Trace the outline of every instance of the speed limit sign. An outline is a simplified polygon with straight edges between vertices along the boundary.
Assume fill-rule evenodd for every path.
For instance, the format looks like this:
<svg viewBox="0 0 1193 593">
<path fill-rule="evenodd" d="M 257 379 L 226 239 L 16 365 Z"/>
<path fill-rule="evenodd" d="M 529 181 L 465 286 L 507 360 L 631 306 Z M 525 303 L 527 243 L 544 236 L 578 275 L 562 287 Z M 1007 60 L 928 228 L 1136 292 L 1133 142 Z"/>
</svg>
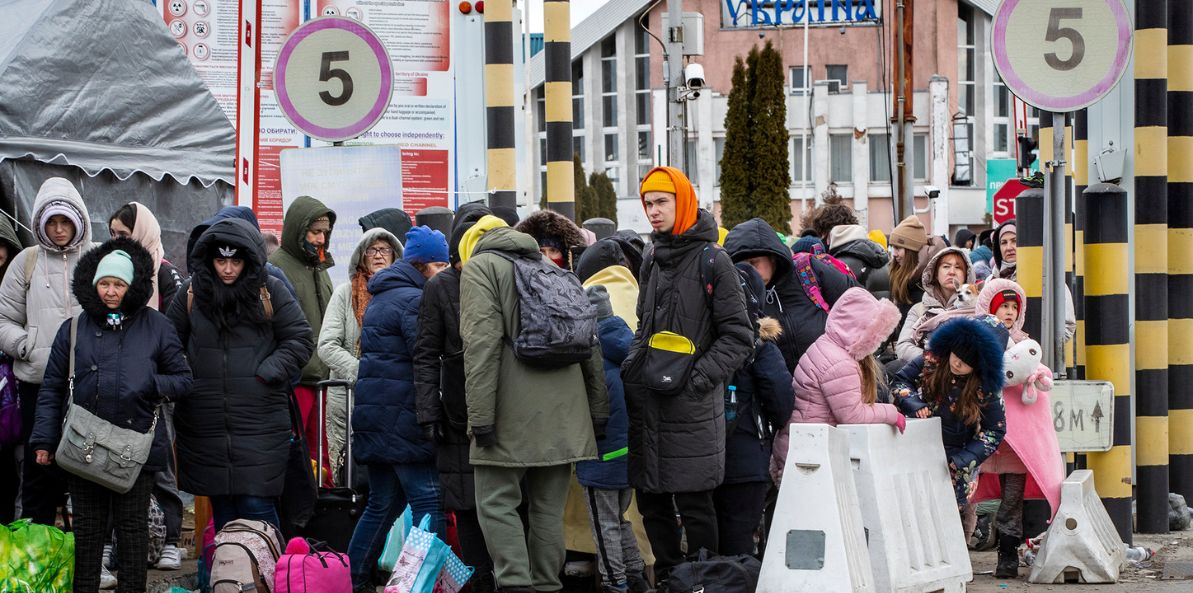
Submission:
<svg viewBox="0 0 1193 593">
<path fill-rule="evenodd" d="M 995 65 L 1007 87 L 1022 100 L 1042 110 L 1053 112 L 1070 112 L 1087 107 L 1101 99 L 1116 85 L 1128 68 L 1131 56 L 1133 27 L 1123 0 L 1003 0 L 993 18 L 992 44 Z"/>
<path fill-rule="evenodd" d="M 284 43 L 278 55 L 274 72 L 274 87 L 279 105 L 286 118 L 302 132 L 317 139 L 334 142 L 357 138 L 380 120 L 389 104 L 393 83 L 393 70 L 389 55 L 378 36 L 362 23 L 353 19 L 341 17 L 322 17 L 311 20 L 294 31 Z"/>
</svg>

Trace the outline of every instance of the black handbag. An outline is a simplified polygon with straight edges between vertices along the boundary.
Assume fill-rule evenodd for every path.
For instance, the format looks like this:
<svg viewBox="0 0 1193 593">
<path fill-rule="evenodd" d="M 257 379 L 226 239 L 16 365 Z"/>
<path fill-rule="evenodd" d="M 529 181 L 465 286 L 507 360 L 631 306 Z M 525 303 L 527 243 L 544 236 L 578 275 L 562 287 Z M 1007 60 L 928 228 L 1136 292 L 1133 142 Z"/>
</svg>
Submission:
<svg viewBox="0 0 1193 593">
<path fill-rule="evenodd" d="M 300 411 L 292 393 L 289 399 L 289 407 L 291 418 L 291 431 L 287 463 L 282 495 L 278 505 L 279 518 L 281 522 L 280 529 L 287 539 L 296 536 L 309 521 L 315 512 L 317 497 L 317 487 L 311 466 L 311 457 L 303 432 Z"/>
</svg>

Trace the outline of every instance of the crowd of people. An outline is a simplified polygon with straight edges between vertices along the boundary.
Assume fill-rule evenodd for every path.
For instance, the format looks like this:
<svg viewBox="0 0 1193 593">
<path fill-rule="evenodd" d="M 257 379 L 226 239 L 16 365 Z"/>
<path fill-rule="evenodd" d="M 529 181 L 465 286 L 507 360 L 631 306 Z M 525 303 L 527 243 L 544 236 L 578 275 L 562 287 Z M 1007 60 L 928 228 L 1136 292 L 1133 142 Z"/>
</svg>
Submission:
<svg viewBox="0 0 1193 593">
<path fill-rule="evenodd" d="M 389 208 L 359 219 L 364 234 L 347 261 L 348 281 L 336 288 L 329 277 L 336 213 L 312 196 L 292 202 L 272 250 L 250 208 L 226 207 L 192 229 L 185 256 L 188 278 L 164 257 L 160 227 L 149 208 L 132 201 L 109 218 L 109 241 L 96 244 L 84 197 L 65 179 L 50 179 L 40 188 L 29 223 L 37 244 L 22 251 L 13 230 L 0 223 L 0 348 L 18 383 L 24 446 L 5 448 L 0 520 L 22 517 L 53 525 L 69 493 L 76 543 L 75 591 L 145 590 L 147 510 L 153 500 L 166 515 L 166 546 L 155 566 L 175 570 L 180 565 L 181 491 L 210 498 L 215 530 L 235 519 L 258 519 L 282 527 L 293 441 L 301 435 L 327 486 L 347 486 L 343 468 L 354 463 L 367 475 L 367 501 L 348 544 L 354 591 L 372 591 L 386 532 L 406 507 L 443 536 L 452 522 L 476 593 L 559 591 L 572 532 L 590 541 L 606 593 L 664 591 L 671 570 L 698 554 L 760 555 L 785 463 L 790 423 L 885 424 L 902 433 L 909 418 L 939 417 L 958 509 L 969 532 L 981 497 L 1000 497 L 998 577 L 1017 576 L 1024 497 L 1043 497 L 1055 507 L 1061 477 L 1055 443 L 1037 434 L 1049 416 L 1036 391 L 1004 380 L 1005 351 L 1030 340 L 1023 330 L 1026 297 L 1016 282 L 1015 221 L 978 235 L 964 228 L 949 242 L 911 215 L 887 234 L 866 229 L 844 203 L 826 203 L 804 216 L 801 235 L 788 237 L 759 218 L 721 229 L 680 170 L 658 166 L 641 181 L 639 197 L 652 229 L 648 241 L 628 230 L 600 239 L 558 213 L 543 210 L 521 220 L 511 210 L 465 203 L 446 230 L 414 225 L 403 211 Z M 154 436 L 126 493 L 55 466 L 65 419 L 77 406 L 120 428 Z M 320 392 L 319 383 L 331 377 L 352 386 Z"/>
</svg>

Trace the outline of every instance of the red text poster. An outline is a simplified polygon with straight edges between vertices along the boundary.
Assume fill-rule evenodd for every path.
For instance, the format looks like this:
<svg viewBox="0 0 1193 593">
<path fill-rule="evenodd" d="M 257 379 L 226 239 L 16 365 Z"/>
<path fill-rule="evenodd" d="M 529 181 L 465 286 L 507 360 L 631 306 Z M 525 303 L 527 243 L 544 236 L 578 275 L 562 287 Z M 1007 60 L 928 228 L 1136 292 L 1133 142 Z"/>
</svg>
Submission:
<svg viewBox="0 0 1193 593">
<path fill-rule="evenodd" d="M 283 149 L 304 146 L 306 139 L 283 115 L 277 103 L 273 88 L 273 72 L 278 53 L 287 36 L 298 27 L 304 7 L 304 0 L 261 0 L 261 71 L 258 84 L 261 93 L 260 136 L 257 154 L 257 185 L 255 198 L 252 206 L 258 217 L 263 232 L 273 232 L 280 237 L 284 212 L 279 161 L 279 154 Z"/>
<path fill-rule="evenodd" d="M 432 150 L 402 149 L 401 154 L 402 182 L 403 190 L 403 209 L 410 213 L 415 213 L 424 208 L 435 206 L 447 206 L 446 188 L 450 182 L 450 153 L 445 150 Z"/>
</svg>

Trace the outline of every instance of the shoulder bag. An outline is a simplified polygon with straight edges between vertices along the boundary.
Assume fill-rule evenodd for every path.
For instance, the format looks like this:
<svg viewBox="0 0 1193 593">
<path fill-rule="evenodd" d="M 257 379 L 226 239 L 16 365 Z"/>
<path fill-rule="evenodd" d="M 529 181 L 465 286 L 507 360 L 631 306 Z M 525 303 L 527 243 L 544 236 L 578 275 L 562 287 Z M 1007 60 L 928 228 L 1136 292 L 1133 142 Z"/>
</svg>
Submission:
<svg viewBox="0 0 1193 593">
<path fill-rule="evenodd" d="M 121 428 L 74 403 L 75 353 L 78 329 L 78 316 L 71 319 L 68 384 L 69 394 L 61 437 L 55 455 L 56 463 L 67 472 L 96 483 L 117 493 L 124 494 L 131 490 L 150 454 L 158 418 L 158 411 L 155 407 L 152 423 L 147 433 Z"/>
</svg>

